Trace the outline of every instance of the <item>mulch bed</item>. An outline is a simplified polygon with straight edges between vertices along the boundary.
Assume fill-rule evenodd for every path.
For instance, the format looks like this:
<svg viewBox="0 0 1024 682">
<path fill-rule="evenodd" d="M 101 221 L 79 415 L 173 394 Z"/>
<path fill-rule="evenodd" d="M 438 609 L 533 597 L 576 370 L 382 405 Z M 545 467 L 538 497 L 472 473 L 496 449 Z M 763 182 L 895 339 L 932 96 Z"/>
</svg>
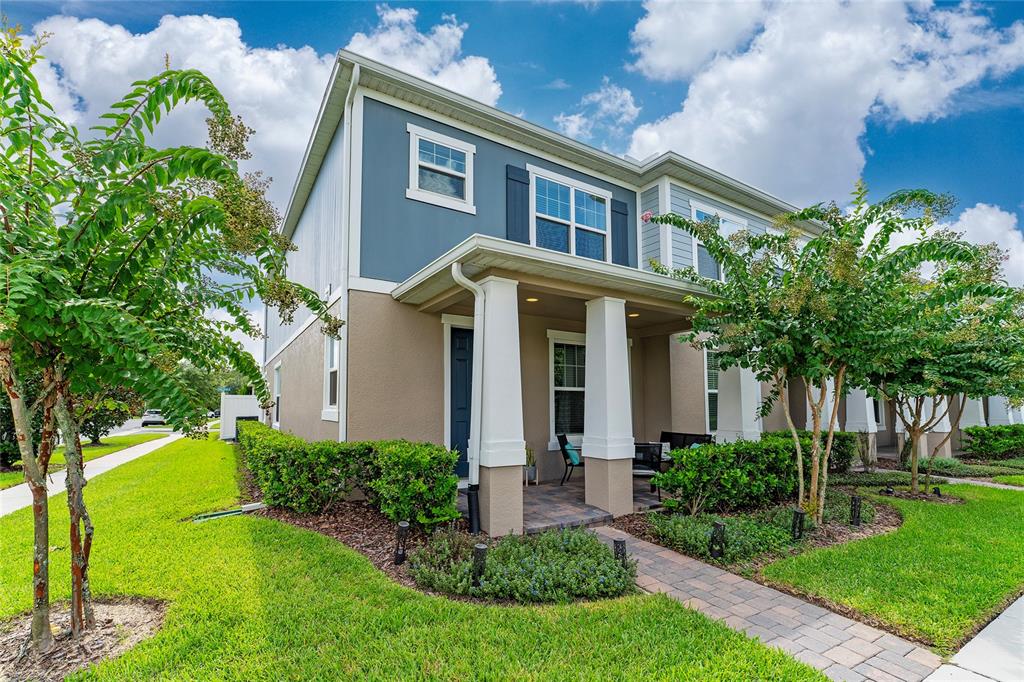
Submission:
<svg viewBox="0 0 1024 682">
<path fill-rule="evenodd" d="M 49 652 L 39 655 L 29 648 L 31 613 L 25 614 L 0 624 L 0 680 L 36 680 L 48 682 L 61 680 L 74 673 L 106 660 L 116 658 L 143 640 L 153 635 L 162 625 L 167 605 L 160 601 L 133 598 L 113 601 L 93 601 L 96 626 L 86 632 L 78 642 L 71 641 L 70 632 L 70 614 L 67 603 L 55 604 L 51 607 L 51 625 L 60 633 L 55 635 L 55 645 Z"/>
<path fill-rule="evenodd" d="M 937 503 L 942 504 L 963 504 L 964 500 L 958 497 L 947 495 L 941 495 L 927 494 L 922 492 L 916 493 L 912 493 L 908 490 L 896 489 L 893 494 L 879 493 L 883 496 L 909 500 Z"/>
</svg>

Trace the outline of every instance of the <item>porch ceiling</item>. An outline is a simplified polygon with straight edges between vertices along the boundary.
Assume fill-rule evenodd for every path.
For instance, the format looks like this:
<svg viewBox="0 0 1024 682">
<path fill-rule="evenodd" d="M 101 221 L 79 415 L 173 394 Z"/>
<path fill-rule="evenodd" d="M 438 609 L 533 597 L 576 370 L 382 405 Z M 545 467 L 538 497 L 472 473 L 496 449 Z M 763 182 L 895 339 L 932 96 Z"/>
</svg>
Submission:
<svg viewBox="0 0 1024 682">
<path fill-rule="evenodd" d="M 397 286 L 391 294 L 398 301 L 415 305 L 426 312 L 449 309 L 468 299 L 468 292 L 457 284 L 450 273 L 452 264 L 461 263 L 464 274 L 473 280 L 489 273 L 520 280 L 522 291 L 546 293 L 568 298 L 582 300 L 607 295 L 626 299 L 628 307 L 649 311 L 648 321 L 660 321 L 689 316 L 693 310 L 681 302 L 687 294 L 707 294 L 700 287 L 636 268 L 600 262 L 489 236 L 473 235 L 465 240 Z"/>
</svg>

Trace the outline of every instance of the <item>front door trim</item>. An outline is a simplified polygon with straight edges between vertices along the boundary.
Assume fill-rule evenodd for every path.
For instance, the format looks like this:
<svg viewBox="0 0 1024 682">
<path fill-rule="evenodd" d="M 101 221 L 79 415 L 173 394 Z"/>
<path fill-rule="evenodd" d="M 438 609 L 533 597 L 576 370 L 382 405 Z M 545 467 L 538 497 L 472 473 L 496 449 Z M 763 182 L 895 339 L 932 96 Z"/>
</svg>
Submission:
<svg viewBox="0 0 1024 682">
<path fill-rule="evenodd" d="M 450 450 L 452 446 L 451 439 L 451 328 L 474 329 L 474 318 L 470 316 L 447 314 L 442 314 L 441 319 L 443 326 L 443 361 L 444 383 L 444 446 Z"/>
</svg>

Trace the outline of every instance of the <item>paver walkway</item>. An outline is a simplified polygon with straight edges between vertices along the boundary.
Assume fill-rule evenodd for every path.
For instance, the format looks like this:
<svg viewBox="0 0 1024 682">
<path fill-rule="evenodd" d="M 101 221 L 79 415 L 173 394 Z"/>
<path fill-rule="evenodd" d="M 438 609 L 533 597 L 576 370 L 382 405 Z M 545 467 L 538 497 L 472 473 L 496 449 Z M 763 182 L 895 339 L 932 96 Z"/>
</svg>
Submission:
<svg viewBox="0 0 1024 682">
<path fill-rule="evenodd" d="M 1024 679 L 1024 597 L 1020 597 L 950 659 L 950 663 L 941 667 L 928 678 L 928 682 L 963 681 L 975 680 L 1005 682 L 1018 682 Z"/>
<path fill-rule="evenodd" d="M 150 453 L 159 448 L 183 437 L 179 432 L 166 437 L 144 442 L 86 462 L 83 470 L 87 478 L 92 478 L 116 467 Z M 0 491 L 0 517 L 31 505 L 33 499 L 28 484 L 21 484 Z M 49 475 L 47 484 L 48 496 L 52 496 L 66 491 L 66 470 L 62 469 Z"/>
<path fill-rule="evenodd" d="M 684 604 L 770 645 L 785 650 L 797 658 L 823 671 L 833 680 L 888 682 L 920 682 L 941 666 L 941 658 L 926 648 L 771 588 L 761 585 L 700 561 L 642 540 L 622 531 L 604 525 L 594 531 L 608 542 L 618 538 L 626 539 L 628 551 L 638 564 L 637 584 L 649 592 L 662 592 Z"/>
</svg>

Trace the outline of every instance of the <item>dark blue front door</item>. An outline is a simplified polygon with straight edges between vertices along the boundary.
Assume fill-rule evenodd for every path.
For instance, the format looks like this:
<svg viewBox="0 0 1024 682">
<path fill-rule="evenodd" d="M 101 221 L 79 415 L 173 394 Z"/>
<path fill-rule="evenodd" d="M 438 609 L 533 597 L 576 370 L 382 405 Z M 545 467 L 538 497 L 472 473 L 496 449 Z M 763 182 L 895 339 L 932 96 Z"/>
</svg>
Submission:
<svg viewBox="0 0 1024 682">
<path fill-rule="evenodd" d="M 459 452 L 457 467 L 457 476 L 466 477 L 469 471 L 467 458 L 471 413 L 471 393 L 473 342 L 473 330 L 453 328 L 451 330 L 450 386 L 451 390 L 450 405 L 451 422 L 450 427 L 451 447 Z"/>
</svg>

